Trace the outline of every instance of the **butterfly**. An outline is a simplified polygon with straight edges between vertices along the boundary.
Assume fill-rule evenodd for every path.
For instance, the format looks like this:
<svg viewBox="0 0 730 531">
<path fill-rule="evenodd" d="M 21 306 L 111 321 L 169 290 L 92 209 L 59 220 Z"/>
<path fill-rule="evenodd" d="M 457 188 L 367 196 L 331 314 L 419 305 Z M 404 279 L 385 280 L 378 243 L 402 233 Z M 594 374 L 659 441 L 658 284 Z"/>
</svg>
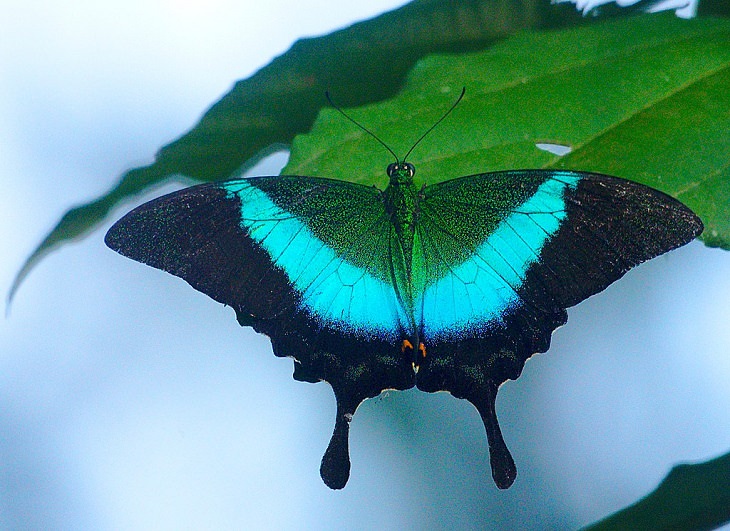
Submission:
<svg viewBox="0 0 730 531">
<path fill-rule="evenodd" d="M 496 393 L 503 382 L 518 378 L 528 357 L 548 350 L 552 332 L 567 321 L 566 309 L 601 291 L 638 264 L 692 241 L 704 229 L 700 220 L 688 207 L 660 191 L 620 178 L 587 172 L 563 170 L 519 170 L 482 173 L 419 187 L 414 184 L 415 168 L 404 156 L 388 166 L 386 189 L 326 178 L 287 175 L 244 178 L 189 187 L 151 201 L 131 211 L 111 227 L 104 240 L 111 250 L 182 278 L 195 289 L 234 309 L 239 323 L 270 337 L 275 356 L 294 358 L 294 379 L 307 382 L 328 381 L 337 401 L 334 431 L 319 468 L 323 481 L 332 489 L 344 488 L 350 473 L 348 438 L 350 421 L 360 403 L 390 389 L 403 390 L 415 387 L 427 392 L 446 391 L 473 404 L 482 418 L 488 438 L 492 475 L 497 488 L 509 488 L 516 478 L 516 466 L 502 436 L 495 409 Z"/>
</svg>

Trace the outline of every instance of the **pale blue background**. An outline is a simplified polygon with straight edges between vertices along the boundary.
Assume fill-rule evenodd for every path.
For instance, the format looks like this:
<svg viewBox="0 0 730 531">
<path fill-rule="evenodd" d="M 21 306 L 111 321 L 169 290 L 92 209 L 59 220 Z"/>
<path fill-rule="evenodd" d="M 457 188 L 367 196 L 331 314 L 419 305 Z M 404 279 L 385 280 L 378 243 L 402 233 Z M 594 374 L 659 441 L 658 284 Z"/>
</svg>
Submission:
<svg viewBox="0 0 730 531">
<path fill-rule="evenodd" d="M 293 382 L 291 361 L 274 358 L 267 339 L 237 325 L 232 313 L 173 277 L 127 260 L 106 249 L 100 231 L 49 256 L 29 277 L 16 297 L 10 316 L 0 320 L 0 529 L 227 529 L 513 528 L 562 529 L 593 521 L 649 492 L 675 463 L 708 459 L 730 450 L 730 254 L 695 243 L 641 267 L 603 293 L 570 310 L 570 323 L 554 334 L 552 350 L 529 361 L 520 380 L 503 386 L 497 405 L 504 432 L 520 471 L 514 487 L 498 492 L 489 476 L 485 433 L 474 408 L 449 396 L 392 392 L 362 405 L 352 425 L 352 478 L 344 491 L 332 492 L 321 483 L 317 470 L 333 426 L 335 400 L 328 385 Z M 395 6 L 397 1 L 272 1 L 196 1 L 54 2 L 0 2 L 0 290 L 6 292 L 24 259 L 70 206 L 90 200 L 108 189 L 125 169 L 150 162 L 156 149 L 181 134 L 238 79 L 250 75 L 301 36 L 320 34 Z M 285 158 L 278 156 L 259 172 L 276 173 Z"/>
</svg>

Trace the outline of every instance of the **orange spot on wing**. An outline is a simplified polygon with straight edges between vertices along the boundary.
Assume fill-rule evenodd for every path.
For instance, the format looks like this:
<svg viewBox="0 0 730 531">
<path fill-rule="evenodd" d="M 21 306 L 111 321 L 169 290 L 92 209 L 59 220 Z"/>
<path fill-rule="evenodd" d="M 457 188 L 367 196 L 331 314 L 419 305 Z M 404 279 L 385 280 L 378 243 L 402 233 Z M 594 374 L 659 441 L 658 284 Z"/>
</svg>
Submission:
<svg viewBox="0 0 730 531">
<path fill-rule="evenodd" d="M 414 349 L 413 344 L 407 339 L 403 339 L 401 347 L 401 352 L 404 353 L 407 349 L 413 351 Z M 426 358 L 426 348 L 424 343 L 420 342 L 418 348 L 418 352 L 421 358 Z"/>
</svg>

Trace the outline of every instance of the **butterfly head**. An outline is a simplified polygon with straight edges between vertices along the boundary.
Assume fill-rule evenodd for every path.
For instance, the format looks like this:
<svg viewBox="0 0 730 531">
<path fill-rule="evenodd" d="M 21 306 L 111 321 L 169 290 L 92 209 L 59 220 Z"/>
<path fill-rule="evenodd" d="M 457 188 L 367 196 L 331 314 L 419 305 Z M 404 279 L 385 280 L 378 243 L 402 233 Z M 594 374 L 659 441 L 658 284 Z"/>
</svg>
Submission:
<svg viewBox="0 0 730 531">
<path fill-rule="evenodd" d="M 409 184 L 413 182 L 413 177 L 415 174 L 415 167 L 413 164 L 406 162 L 395 162 L 388 165 L 387 170 L 387 175 L 389 176 L 391 184 L 398 185 Z"/>
<path fill-rule="evenodd" d="M 390 186 L 412 185 L 415 172 L 415 168 L 411 163 L 405 162 L 418 144 L 452 112 L 463 98 L 465 93 L 465 87 L 463 87 L 459 96 L 449 109 L 429 128 L 419 137 L 406 154 L 403 159 L 399 159 L 395 152 L 382 140 L 375 134 L 359 123 L 334 103 L 330 97 L 329 92 L 325 92 L 326 97 L 331 106 L 347 119 L 382 145 L 394 158 L 396 162 L 390 164 L 387 168 L 387 173 L 390 179 Z"/>
</svg>

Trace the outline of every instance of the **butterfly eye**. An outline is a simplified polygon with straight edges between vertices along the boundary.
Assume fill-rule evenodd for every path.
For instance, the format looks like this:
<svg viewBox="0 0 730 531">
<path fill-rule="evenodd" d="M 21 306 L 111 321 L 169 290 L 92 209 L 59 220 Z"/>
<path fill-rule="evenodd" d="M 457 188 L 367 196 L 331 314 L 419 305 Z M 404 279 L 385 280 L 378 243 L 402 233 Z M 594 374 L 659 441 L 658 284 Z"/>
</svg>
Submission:
<svg viewBox="0 0 730 531">
<path fill-rule="evenodd" d="M 392 177 L 399 173 L 404 173 L 409 177 L 413 177 L 415 173 L 415 167 L 413 164 L 406 162 L 398 162 L 392 163 L 387 167 L 387 176 Z"/>
</svg>

